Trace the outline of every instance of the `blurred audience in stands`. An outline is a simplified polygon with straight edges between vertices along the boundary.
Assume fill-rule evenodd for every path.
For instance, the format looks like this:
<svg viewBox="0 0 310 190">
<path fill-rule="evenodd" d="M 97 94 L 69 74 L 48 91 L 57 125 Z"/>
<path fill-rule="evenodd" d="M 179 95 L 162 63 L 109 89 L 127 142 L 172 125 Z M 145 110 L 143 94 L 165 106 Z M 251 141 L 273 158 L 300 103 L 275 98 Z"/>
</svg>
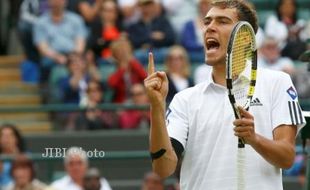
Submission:
<svg viewBox="0 0 310 190">
<path fill-rule="evenodd" d="M 10 172 L 12 176 L 13 180 L 7 187 L 2 190 L 44 190 L 47 186 L 36 178 L 36 174 L 34 164 L 26 155 L 20 154 L 15 157 L 12 163 L 12 167 Z"/>
<path fill-rule="evenodd" d="M 118 0 L 117 2 L 122 16 L 123 16 L 122 20 L 122 24 L 126 27 L 132 24 L 137 22 L 139 19 L 141 15 L 141 13 L 137 5 L 138 0 Z"/>
<path fill-rule="evenodd" d="M 96 168 L 89 168 L 84 177 L 83 186 L 83 190 L 111 190 L 111 188 L 105 178 L 101 178 L 101 176 L 100 171 Z"/>
<path fill-rule="evenodd" d="M 144 175 L 144 177 L 143 182 L 141 188 L 141 190 L 164 190 L 164 182 L 159 175 L 154 172 L 149 172 Z"/>
<path fill-rule="evenodd" d="M 134 129 L 138 128 L 142 129 L 144 128 L 148 128 L 150 120 L 150 114 L 149 110 L 127 110 L 119 113 L 120 128 L 125 129 Z M 148 105 L 149 101 L 143 84 L 138 83 L 133 85 L 132 84 L 130 91 L 131 97 L 129 101 L 128 102 L 129 104 L 140 105 Z"/>
<path fill-rule="evenodd" d="M 306 46 L 305 40 L 308 36 L 305 35 L 305 21 L 301 19 L 298 19 L 298 11 L 297 13 L 298 7 L 296 0 L 278 0 L 276 11 L 276 15 L 271 15 L 267 20 L 265 24 L 265 31 L 267 36 L 273 37 L 280 42 L 280 48 L 282 51 L 282 55 L 290 58 L 294 60 L 297 60 L 300 54 L 305 50 Z"/>
<path fill-rule="evenodd" d="M 95 20 L 91 23 L 90 28 L 91 35 L 89 36 L 88 45 L 91 50 L 95 53 L 97 59 L 98 58 L 107 59 L 111 57 L 111 51 L 109 47 L 112 41 L 116 40 L 120 37 L 122 30 L 122 25 L 119 12 L 118 7 L 115 1 L 111 0 L 106 0 L 101 3 L 98 16 Z"/>
<path fill-rule="evenodd" d="M 56 190 L 83 190 L 84 180 L 85 175 L 87 174 L 88 166 L 88 159 L 87 154 L 83 149 L 76 147 L 70 147 L 66 152 L 64 160 L 64 165 L 66 173 L 67 174 L 63 177 L 55 181 L 51 184 L 51 187 Z M 101 190 L 110 190 L 111 188 L 107 180 L 103 178 L 100 180 L 101 186 Z"/>
<path fill-rule="evenodd" d="M 88 84 L 86 91 L 87 92 L 86 101 L 82 105 L 86 107 L 86 111 L 79 114 L 79 115 L 75 121 L 75 128 L 78 130 L 92 130 L 109 129 L 118 127 L 117 116 L 116 112 L 110 111 L 104 111 L 97 108 L 95 107 L 103 103 L 104 90 L 103 86 L 100 82 L 95 80 L 90 80 Z"/>
<path fill-rule="evenodd" d="M 116 67 L 116 71 L 110 75 L 108 79 L 108 83 L 109 87 L 113 90 L 114 94 L 112 102 L 117 103 L 123 103 L 130 98 L 130 90 L 132 85 L 138 83 L 143 83 L 144 79 L 146 78 L 147 74 L 140 62 L 134 57 L 132 53 L 132 49 L 130 43 L 127 38 L 122 38 L 113 42 L 111 46 L 112 55 L 115 62 Z"/>
<path fill-rule="evenodd" d="M 42 57 L 41 62 L 41 78 L 42 82 L 47 82 L 51 68 L 58 64 L 66 64 L 67 60 L 66 55 L 73 52 L 82 53 L 85 49 L 86 37 L 87 33 L 86 28 L 84 22 L 81 17 L 76 14 L 66 10 L 66 0 L 48 0 L 50 11 L 40 16 L 38 21 L 35 26 L 34 31 L 34 42 L 40 53 Z"/>
<path fill-rule="evenodd" d="M 155 0 L 138 0 L 138 5 L 141 11 L 141 17 L 137 23 L 130 25 L 127 29 L 128 34 L 134 48 L 134 53 L 137 58 L 141 63 L 146 65 L 148 60 L 148 52 L 151 50 L 154 54 L 156 62 L 160 62 L 162 63 L 167 52 L 167 48 L 175 43 L 175 33 L 170 23 L 167 19 L 162 13 L 160 4 Z"/>
<path fill-rule="evenodd" d="M 99 14 L 101 5 L 104 0 L 67 0 L 67 8 L 68 10 L 80 15 L 83 19 L 87 25 L 95 20 L 95 19 L 98 15 Z"/>
<path fill-rule="evenodd" d="M 265 37 L 260 49 L 259 50 L 258 62 L 258 66 L 275 70 L 278 70 L 283 71 L 291 75 L 293 75 L 295 71 L 294 64 L 294 63 L 291 59 L 286 57 L 282 57 L 280 51 L 279 42 L 275 39 L 272 37 Z"/>
<path fill-rule="evenodd" d="M 199 0 L 198 3 L 197 7 L 198 13 L 197 17 L 187 22 L 186 22 L 181 34 L 181 40 L 180 38 L 181 43 L 187 51 L 189 54 L 191 62 L 203 63 L 205 60 L 204 45 L 203 34 L 204 20 L 203 20 L 206 15 L 206 14 L 210 8 L 211 0 Z"/>
<path fill-rule="evenodd" d="M 161 2 L 165 10 L 168 19 L 171 24 L 172 25 L 178 39 L 185 24 L 187 21 L 192 20 L 197 17 L 197 8 L 196 10 L 198 0 L 185 0 L 187 1 L 181 0 L 161 0 Z"/>
<path fill-rule="evenodd" d="M 169 89 L 168 94 L 166 99 L 167 105 L 169 105 L 173 98 L 175 94 L 185 89 L 194 85 L 194 83 L 190 76 L 191 76 L 190 64 L 187 52 L 186 51 L 182 46 L 176 45 L 170 48 L 168 52 L 167 56 L 165 60 L 166 71 L 169 83 Z"/>
<path fill-rule="evenodd" d="M 9 124 L 2 124 L 0 127 L 0 155 L 3 155 L 14 156 L 25 152 L 26 148 L 23 137 L 15 125 Z M 12 167 L 12 162 L 10 161 L 0 161 L 0 189 L 5 186 L 9 184 L 12 180 L 12 177 L 10 171 Z"/>
<path fill-rule="evenodd" d="M 91 64 L 87 64 L 85 57 L 83 54 L 75 53 L 70 53 L 68 56 L 68 61 L 67 65 L 68 67 L 69 75 L 59 79 L 59 86 L 63 103 L 70 103 L 81 104 L 84 100 L 85 102 L 86 94 L 87 84 L 91 79 L 95 80 L 100 81 L 100 75 L 97 70 L 95 65 Z"/>
</svg>

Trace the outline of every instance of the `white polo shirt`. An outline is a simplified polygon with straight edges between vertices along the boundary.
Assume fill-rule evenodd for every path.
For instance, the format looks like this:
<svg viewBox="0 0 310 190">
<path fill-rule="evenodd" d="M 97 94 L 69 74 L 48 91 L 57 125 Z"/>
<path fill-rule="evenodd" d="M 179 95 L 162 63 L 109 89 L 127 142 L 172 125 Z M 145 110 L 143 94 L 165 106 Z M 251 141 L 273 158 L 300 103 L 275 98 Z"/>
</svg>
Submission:
<svg viewBox="0 0 310 190">
<path fill-rule="evenodd" d="M 180 182 L 182 190 L 237 190 L 236 180 L 237 172 L 237 139 L 234 135 L 233 127 L 234 116 L 232 108 L 229 101 L 226 87 L 221 86 L 214 83 L 210 74 L 207 81 L 182 91 L 175 96 L 167 112 L 167 125 L 169 136 L 180 142 L 184 148 L 184 157 L 181 169 L 181 178 Z M 289 76 L 282 72 L 274 71 L 263 69 L 259 69 L 257 75 L 257 81 L 255 91 L 249 112 L 255 117 L 255 132 L 269 139 L 273 139 L 273 130 L 281 124 L 297 125 L 299 129 L 305 125 L 305 120 L 302 114 L 298 101 L 296 91 Z M 250 146 L 246 145 L 245 149 L 246 159 L 245 174 L 246 190 L 283 190 L 281 170 L 270 164 L 264 159 Z"/>
</svg>

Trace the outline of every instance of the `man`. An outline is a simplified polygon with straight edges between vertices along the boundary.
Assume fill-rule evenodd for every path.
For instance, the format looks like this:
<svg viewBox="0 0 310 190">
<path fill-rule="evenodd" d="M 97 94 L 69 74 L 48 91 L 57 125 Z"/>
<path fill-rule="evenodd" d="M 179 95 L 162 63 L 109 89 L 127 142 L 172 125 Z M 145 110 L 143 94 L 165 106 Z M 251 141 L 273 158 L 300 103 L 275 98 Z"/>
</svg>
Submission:
<svg viewBox="0 0 310 190">
<path fill-rule="evenodd" d="M 43 58 L 41 62 L 43 71 L 41 71 L 42 79 L 45 82 L 48 78 L 48 76 L 52 67 L 58 64 L 66 64 L 67 60 L 66 55 L 73 52 L 80 53 L 84 52 L 85 47 L 86 33 L 86 28 L 83 21 L 81 17 L 74 13 L 65 10 L 66 4 L 66 0 L 48 0 L 50 11 L 40 16 L 38 21 L 34 29 L 34 43 L 38 49 L 40 53 Z"/>
<path fill-rule="evenodd" d="M 163 62 L 167 52 L 168 47 L 174 44 L 175 40 L 175 34 L 173 29 L 170 23 L 161 13 L 160 6 L 156 0 L 138 0 L 138 5 L 141 11 L 141 17 L 138 22 L 129 26 L 127 30 L 129 37 L 130 41 L 131 41 L 135 51 L 134 53 L 137 58 L 142 64 L 146 64 L 147 60 L 147 52 L 151 47 L 154 52 L 155 57 L 156 55 L 156 60 Z"/>
<path fill-rule="evenodd" d="M 55 181 L 51 184 L 51 188 L 57 190 L 83 190 L 84 178 L 87 173 L 88 165 L 88 160 L 87 153 L 83 150 L 77 147 L 70 147 L 66 152 L 64 160 L 64 164 L 67 175 Z M 111 189 L 107 181 L 103 177 L 100 181 L 101 185 L 101 189 L 99 190 L 109 190 Z"/>
<path fill-rule="evenodd" d="M 149 69 L 149 75 L 145 81 L 145 84 L 150 101 L 151 107 L 150 149 L 153 169 L 162 177 L 170 176 L 175 170 L 180 156 L 184 153 L 183 161 L 181 167 L 180 185 L 182 190 L 224 190 L 237 188 L 237 147 L 238 137 L 243 138 L 246 144 L 245 151 L 246 156 L 245 175 L 245 190 L 282 190 L 281 168 L 288 168 L 293 164 L 295 153 L 295 137 L 298 131 L 305 123 L 299 106 L 296 92 L 288 75 L 281 72 L 259 69 L 257 83 L 252 105 L 249 111 L 239 108 L 243 119 L 235 119 L 227 94 L 225 78 L 225 72 L 226 50 L 230 34 L 234 25 L 240 20 L 248 21 L 257 31 L 257 21 L 255 13 L 244 1 L 233 0 L 229 1 L 224 0 L 212 2 L 212 7 L 204 19 L 205 26 L 204 31 L 205 53 L 208 58 L 206 63 L 213 67 L 207 81 L 185 90 L 176 95 L 170 105 L 166 115 L 167 121 L 165 123 L 165 100 L 168 89 L 167 78 L 164 72 L 155 72 L 152 54 L 150 54 Z"/>
</svg>

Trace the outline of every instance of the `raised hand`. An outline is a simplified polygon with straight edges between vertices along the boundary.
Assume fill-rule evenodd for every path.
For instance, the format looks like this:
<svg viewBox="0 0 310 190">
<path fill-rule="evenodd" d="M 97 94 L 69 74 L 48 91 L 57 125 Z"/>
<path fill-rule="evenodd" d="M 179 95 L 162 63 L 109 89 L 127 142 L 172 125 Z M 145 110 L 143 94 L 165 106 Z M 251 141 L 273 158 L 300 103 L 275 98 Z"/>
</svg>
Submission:
<svg viewBox="0 0 310 190">
<path fill-rule="evenodd" d="M 155 71 L 155 68 L 153 54 L 149 52 L 148 74 L 148 75 L 146 79 L 144 80 L 144 84 L 146 88 L 146 91 L 150 101 L 151 105 L 155 105 L 165 103 L 165 101 L 168 91 L 168 80 L 165 72 L 159 71 Z"/>
</svg>

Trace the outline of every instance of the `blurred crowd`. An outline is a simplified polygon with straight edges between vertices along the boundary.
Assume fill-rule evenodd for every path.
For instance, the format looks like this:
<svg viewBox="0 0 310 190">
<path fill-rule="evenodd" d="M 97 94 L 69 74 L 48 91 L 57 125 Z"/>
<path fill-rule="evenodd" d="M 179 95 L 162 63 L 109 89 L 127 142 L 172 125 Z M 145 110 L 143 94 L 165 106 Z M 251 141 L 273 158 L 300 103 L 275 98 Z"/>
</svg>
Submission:
<svg viewBox="0 0 310 190">
<path fill-rule="evenodd" d="M 30 157 L 31 153 L 29 148 L 26 145 L 23 137 L 20 133 L 16 126 L 9 124 L 4 124 L 0 126 L 0 155 L 10 156 L 14 159 L 8 160 L 0 161 L 0 189 L 3 190 L 112 190 L 112 189 L 107 179 L 101 174 L 103 168 L 98 168 L 91 166 L 89 155 L 87 152 L 80 147 L 70 147 L 63 152 L 63 169 L 64 173 L 60 176 L 56 177 L 52 182 L 43 182 L 41 178 L 42 176 L 37 175 L 39 169 L 34 161 L 32 161 Z M 152 172 L 146 172 L 145 176 L 141 176 L 142 180 L 141 185 L 140 183 L 141 190 L 162 190 L 166 189 L 171 190 L 179 190 L 178 183 L 167 186 L 161 178 L 156 174 Z"/>
<path fill-rule="evenodd" d="M 211 69 L 203 63 L 208 59 L 204 56 L 203 27 L 203 19 L 210 7 L 210 0 L 92 0 L 14 0 L 10 2 L 17 9 L 16 24 L 19 38 L 25 54 L 25 59 L 22 64 L 23 81 L 40 84 L 44 103 L 76 104 L 87 108 L 86 113 L 64 113 L 57 117 L 67 119 L 62 125 L 67 129 L 138 128 L 148 122 L 150 116 L 144 111 L 123 111 L 113 114 L 95 109 L 97 105 L 104 103 L 135 104 L 139 105 L 148 103 L 143 86 L 143 81 L 147 74 L 145 69 L 148 61 L 148 52 L 154 52 L 156 68 L 165 70 L 168 75 L 169 83 L 168 105 L 176 93 L 205 80 L 206 74 Z M 274 13 L 269 16 L 257 34 L 257 43 L 259 55 L 258 62 L 259 66 L 286 72 L 291 75 L 301 98 L 310 98 L 310 82 L 309 73 L 302 67 L 296 67 L 297 58 L 306 50 L 310 48 L 310 21 L 298 17 L 298 5 L 296 0 L 278 0 Z"/>
</svg>

